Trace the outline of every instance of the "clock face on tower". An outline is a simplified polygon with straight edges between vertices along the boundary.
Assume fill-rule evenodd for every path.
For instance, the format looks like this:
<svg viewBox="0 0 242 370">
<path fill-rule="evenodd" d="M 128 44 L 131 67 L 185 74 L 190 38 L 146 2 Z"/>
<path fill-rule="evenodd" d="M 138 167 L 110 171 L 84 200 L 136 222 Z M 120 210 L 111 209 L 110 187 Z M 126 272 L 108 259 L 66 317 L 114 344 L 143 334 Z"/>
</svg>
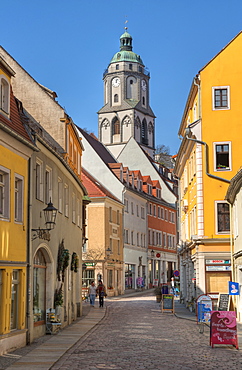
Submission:
<svg viewBox="0 0 242 370">
<path fill-rule="evenodd" d="M 146 87 L 146 81 L 144 80 L 141 81 L 141 86 L 143 91 L 147 91 L 146 90 L 147 85 Z"/>
<path fill-rule="evenodd" d="M 117 77 L 115 77 L 112 81 L 113 88 L 114 87 L 118 87 L 120 84 L 120 79 Z"/>
</svg>

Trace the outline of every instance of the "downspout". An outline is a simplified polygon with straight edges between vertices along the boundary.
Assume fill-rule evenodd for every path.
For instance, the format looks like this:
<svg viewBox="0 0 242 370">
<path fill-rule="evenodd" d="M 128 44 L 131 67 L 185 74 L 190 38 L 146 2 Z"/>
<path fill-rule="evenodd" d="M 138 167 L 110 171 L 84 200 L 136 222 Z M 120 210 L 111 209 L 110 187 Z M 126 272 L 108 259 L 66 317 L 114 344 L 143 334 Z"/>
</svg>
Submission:
<svg viewBox="0 0 242 370">
<path fill-rule="evenodd" d="M 31 164 L 32 159 L 30 158 L 28 162 L 28 206 L 27 211 L 28 209 L 27 220 L 27 231 L 28 229 L 27 238 L 27 262 L 26 283 L 26 292 L 27 290 L 26 299 L 26 316 L 27 324 L 26 341 L 26 345 L 30 344 L 31 340 L 31 316 L 30 312 L 31 306 L 30 304 L 31 300 L 31 285 L 30 281 L 31 277 L 31 248 L 32 244 L 31 239 L 31 229 L 30 220 L 31 206 L 32 206 L 30 202 L 31 200 L 31 170 L 32 162 Z"/>
<path fill-rule="evenodd" d="M 188 126 L 185 130 L 186 134 L 186 139 L 200 144 L 204 145 L 205 149 L 205 153 L 206 169 L 206 175 L 211 178 L 231 184 L 229 183 L 232 181 L 216 176 L 209 173 L 208 156 L 208 145 L 207 143 L 200 140 L 195 139 L 191 138 L 188 136 L 191 131 L 189 127 Z"/>
</svg>

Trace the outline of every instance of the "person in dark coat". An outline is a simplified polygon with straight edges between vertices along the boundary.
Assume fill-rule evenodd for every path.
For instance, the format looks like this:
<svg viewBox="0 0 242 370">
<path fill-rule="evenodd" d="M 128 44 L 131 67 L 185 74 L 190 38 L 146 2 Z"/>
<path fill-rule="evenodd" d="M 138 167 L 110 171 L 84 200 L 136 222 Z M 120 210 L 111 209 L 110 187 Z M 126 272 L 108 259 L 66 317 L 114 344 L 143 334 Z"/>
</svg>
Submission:
<svg viewBox="0 0 242 370">
<path fill-rule="evenodd" d="M 96 290 L 97 294 L 99 297 L 99 307 L 103 307 L 104 301 L 104 296 L 105 298 L 107 296 L 106 292 L 106 288 L 104 284 L 103 285 L 102 280 L 99 280 L 99 285 L 98 285 Z"/>
</svg>

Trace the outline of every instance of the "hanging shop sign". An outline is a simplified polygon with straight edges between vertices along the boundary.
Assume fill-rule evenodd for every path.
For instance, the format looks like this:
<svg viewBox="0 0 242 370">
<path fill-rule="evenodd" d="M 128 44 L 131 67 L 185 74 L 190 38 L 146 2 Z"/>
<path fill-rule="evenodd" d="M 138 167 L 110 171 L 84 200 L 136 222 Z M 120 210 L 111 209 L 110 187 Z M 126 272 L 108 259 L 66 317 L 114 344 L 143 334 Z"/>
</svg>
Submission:
<svg viewBox="0 0 242 370">
<path fill-rule="evenodd" d="M 233 311 L 211 311 L 210 330 L 210 346 L 214 347 L 214 344 L 233 345 L 237 349 L 239 349 L 238 343 L 237 332 L 236 313 Z"/>
<path fill-rule="evenodd" d="M 158 258 L 160 258 L 160 253 L 157 253 L 156 256 Z"/>
</svg>

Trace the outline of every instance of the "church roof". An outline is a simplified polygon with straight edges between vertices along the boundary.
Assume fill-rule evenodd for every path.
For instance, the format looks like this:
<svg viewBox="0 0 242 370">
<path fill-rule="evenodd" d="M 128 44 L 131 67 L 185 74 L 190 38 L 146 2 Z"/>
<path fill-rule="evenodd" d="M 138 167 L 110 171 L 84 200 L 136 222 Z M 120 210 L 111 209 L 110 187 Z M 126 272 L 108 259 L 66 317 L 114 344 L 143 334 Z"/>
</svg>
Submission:
<svg viewBox="0 0 242 370">
<path fill-rule="evenodd" d="M 140 56 L 132 51 L 132 39 L 131 35 L 127 32 L 127 28 L 126 30 L 120 37 L 120 51 L 114 54 L 113 58 L 111 60 L 110 64 L 125 61 L 134 63 L 138 63 L 144 66 L 143 62 Z"/>
</svg>

